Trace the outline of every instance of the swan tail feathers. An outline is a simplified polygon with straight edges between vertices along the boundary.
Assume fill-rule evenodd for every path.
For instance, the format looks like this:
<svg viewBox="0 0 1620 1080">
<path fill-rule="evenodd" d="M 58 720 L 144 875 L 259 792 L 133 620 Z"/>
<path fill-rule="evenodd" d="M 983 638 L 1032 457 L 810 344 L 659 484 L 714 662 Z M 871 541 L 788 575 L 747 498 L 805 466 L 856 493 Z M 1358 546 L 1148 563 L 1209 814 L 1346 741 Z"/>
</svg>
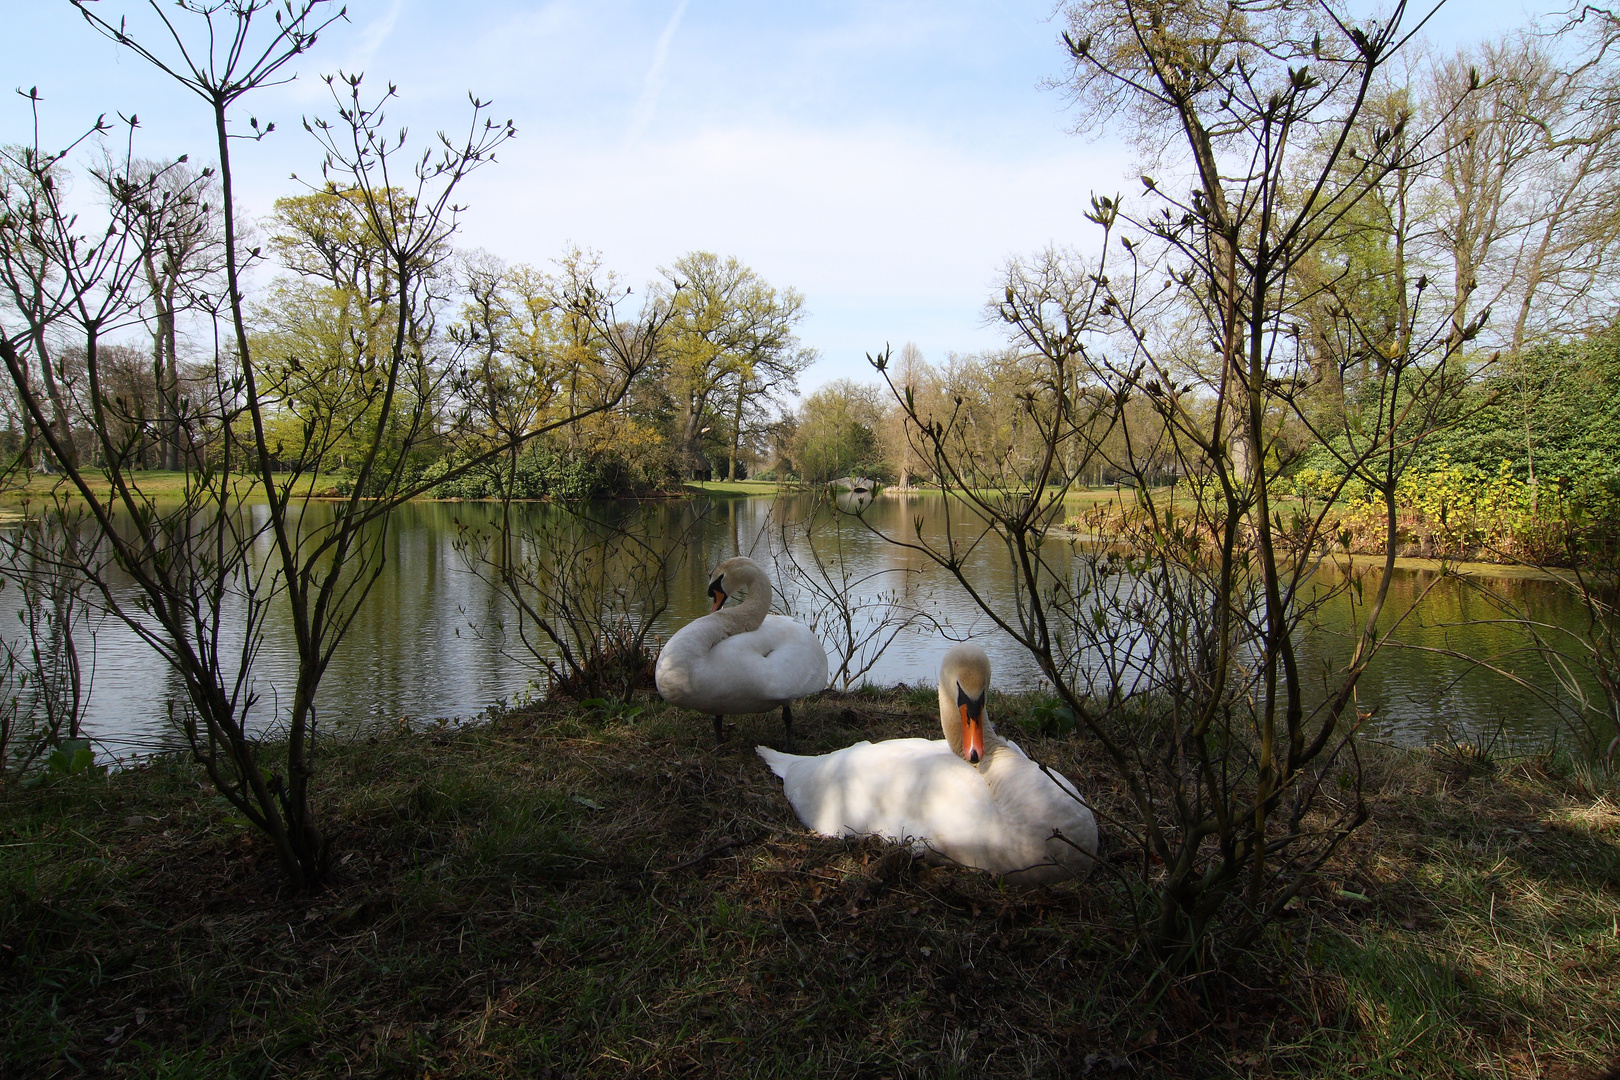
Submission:
<svg viewBox="0 0 1620 1080">
<path fill-rule="evenodd" d="M 755 748 L 760 757 L 767 763 L 775 775 L 786 780 L 788 766 L 797 759 L 797 756 L 780 752 L 769 747 L 761 745 Z"/>
</svg>

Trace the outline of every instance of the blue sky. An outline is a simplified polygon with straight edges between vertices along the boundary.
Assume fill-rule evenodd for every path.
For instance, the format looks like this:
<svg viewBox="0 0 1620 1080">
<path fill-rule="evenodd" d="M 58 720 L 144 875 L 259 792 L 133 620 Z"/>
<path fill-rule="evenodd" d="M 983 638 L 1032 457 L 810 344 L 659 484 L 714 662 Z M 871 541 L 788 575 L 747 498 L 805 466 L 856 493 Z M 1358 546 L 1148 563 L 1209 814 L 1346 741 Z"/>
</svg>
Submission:
<svg viewBox="0 0 1620 1080">
<path fill-rule="evenodd" d="M 999 330 L 982 324 L 981 309 L 1007 256 L 1085 239 L 1082 211 L 1091 190 L 1113 192 L 1134 172 L 1123 144 L 1070 136 L 1062 97 L 1039 84 L 1063 70 L 1051 0 L 879 0 L 782 4 L 683 0 L 489 0 L 464 4 L 427 0 L 349 0 L 349 21 L 332 28 L 301 64 L 298 81 L 254 97 L 248 111 L 278 125 L 270 139 L 238 148 L 239 191 L 250 216 L 265 214 L 277 196 L 301 190 L 288 174 L 316 175 L 319 155 L 298 119 L 329 108 L 319 74 L 342 69 L 400 85 L 390 116 L 420 137 L 465 125 L 468 90 L 493 101 L 496 117 L 514 119 L 520 136 L 466 188 L 460 245 L 483 248 L 510 262 L 546 263 L 571 243 L 592 248 L 637 289 L 678 255 L 700 248 L 738 257 L 774 284 L 800 289 L 808 301 L 800 336 L 823 356 L 802 382 L 807 389 L 841 376 L 867 377 L 864 352 L 913 340 L 930 359 L 999 345 Z M 139 114 L 138 154 L 210 158 L 211 126 L 203 105 L 88 28 L 65 0 L 1 0 L 8 32 L 0 40 L 0 67 L 10 88 L 40 87 L 47 143 L 62 140 L 103 113 Z M 1523 24 L 1530 17 L 1522 0 L 1452 0 L 1429 25 L 1430 36 L 1446 48 Z M 11 96 L 0 104 L 0 142 L 25 141 L 31 124 L 25 102 Z M 112 21 L 126 11 L 138 27 L 144 4 L 104 0 L 97 7 Z"/>
</svg>

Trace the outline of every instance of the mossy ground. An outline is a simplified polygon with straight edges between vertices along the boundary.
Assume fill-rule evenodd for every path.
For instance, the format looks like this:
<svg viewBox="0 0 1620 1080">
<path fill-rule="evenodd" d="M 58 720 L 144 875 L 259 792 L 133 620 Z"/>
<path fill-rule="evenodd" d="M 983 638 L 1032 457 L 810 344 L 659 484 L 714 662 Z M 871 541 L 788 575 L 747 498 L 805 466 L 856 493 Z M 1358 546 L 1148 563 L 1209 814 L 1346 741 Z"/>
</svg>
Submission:
<svg viewBox="0 0 1620 1080">
<path fill-rule="evenodd" d="M 2 796 L 0 816 L 0 1076 L 168 1077 L 353 1076 L 1602 1076 L 1620 1049 L 1620 810 L 1599 775 L 1368 747 L 1371 822 L 1259 950 L 1198 979 L 1163 979 L 1137 951 L 1113 875 L 1028 893 L 1009 891 L 978 872 L 929 866 L 879 842 L 823 840 L 803 832 L 752 745 L 781 737 L 774 716 L 744 718 L 717 751 L 706 719 L 655 706 L 625 723 L 604 710 L 549 704 L 463 729 L 389 733 L 324 745 L 317 802 L 337 851 L 332 884 L 314 895 L 285 891 L 267 847 L 225 809 L 193 766 L 169 759 Z M 929 731 L 934 690 L 824 695 L 797 711 L 802 751 Z M 1019 730 L 1032 701 L 1008 697 L 992 708 L 1028 749 L 1106 799 L 1107 775 L 1082 742 Z"/>
</svg>

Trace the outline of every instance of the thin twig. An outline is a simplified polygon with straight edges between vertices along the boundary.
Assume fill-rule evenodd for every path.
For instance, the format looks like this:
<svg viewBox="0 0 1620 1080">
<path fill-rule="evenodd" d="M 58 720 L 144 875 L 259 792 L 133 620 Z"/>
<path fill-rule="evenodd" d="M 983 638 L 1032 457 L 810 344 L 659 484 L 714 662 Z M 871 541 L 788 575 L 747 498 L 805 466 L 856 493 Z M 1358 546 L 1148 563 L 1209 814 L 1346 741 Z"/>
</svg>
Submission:
<svg viewBox="0 0 1620 1080">
<path fill-rule="evenodd" d="M 764 839 L 771 834 L 767 831 L 763 831 L 745 839 L 737 839 L 729 840 L 691 859 L 685 861 L 674 866 L 654 871 L 655 873 L 668 874 L 692 867 L 731 849 L 750 846 Z"/>
</svg>

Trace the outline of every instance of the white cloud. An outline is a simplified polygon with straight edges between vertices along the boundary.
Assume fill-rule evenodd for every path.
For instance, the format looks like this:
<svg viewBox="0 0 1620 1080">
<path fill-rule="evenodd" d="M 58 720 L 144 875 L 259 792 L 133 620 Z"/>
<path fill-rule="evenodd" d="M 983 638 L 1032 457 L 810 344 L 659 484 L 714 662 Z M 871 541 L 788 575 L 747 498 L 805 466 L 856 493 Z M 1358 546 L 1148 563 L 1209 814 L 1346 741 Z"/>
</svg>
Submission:
<svg viewBox="0 0 1620 1080">
<path fill-rule="evenodd" d="M 625 147 L 632 147 L 641 140 L 652 120 L 656 109 L 659 95 L 665 83 L 665 68 L 672 40 L 690 0 L 679 0 L 656 43 L 652 61 L 643 80 L 643 88 L 634 108 L 630 125 L 625 136 Z"/>
<path fill-rule="evenodd" d="M 346 67 L 351 71 L 363 70 L 392 34 L 403 6 L 403 0 L 391 0 L 386 12 L 368 22 L 362 27 Z"/>
<path fill-rule="evenodd" d="M 807 384 L 847 375 L 863 375 L 863 351 L 915 339 L 930 356 L 997 345 L 998 332 L 980 325 L 980 312 L 1005 257 L 1052 244 L 1085 244 L 1091 232 L 1082 215 L 1090 189 L 1115 190 L 1126 163 L 1123 155 L 1059 136 L 1027 157 L 991 159 L 915 131 L 875 128 L 823 131 L 775 126 L 710 128 L 613 152 L 585 143 L 515 147 L 504 163 L 477 179 L 462 239 L 513 261 L 546 262 L 570 242 L 600 249 L 608 264 L 638 283 L 684 252 L 700 248 L 741 258 L 774 284 L 803 291 L 810 314 L 801 335 L 826 357 Z"/>
</svg>

